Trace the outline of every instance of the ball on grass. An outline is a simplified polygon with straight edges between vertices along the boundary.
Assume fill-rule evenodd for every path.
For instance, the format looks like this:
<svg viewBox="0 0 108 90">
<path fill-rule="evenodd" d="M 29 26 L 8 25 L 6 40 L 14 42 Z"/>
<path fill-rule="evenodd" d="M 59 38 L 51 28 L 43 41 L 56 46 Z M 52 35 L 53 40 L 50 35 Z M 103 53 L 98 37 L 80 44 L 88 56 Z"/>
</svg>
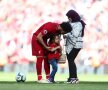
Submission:
<svg viewBox="0 0 108 90">
<path fill-rule="evenodd" d="M 26 75 L 20 72 L 18 73 L 17 73 L 16 77 L 16 81 L 19 82 L 25 82 L 26 80 Z"/>
</svg>

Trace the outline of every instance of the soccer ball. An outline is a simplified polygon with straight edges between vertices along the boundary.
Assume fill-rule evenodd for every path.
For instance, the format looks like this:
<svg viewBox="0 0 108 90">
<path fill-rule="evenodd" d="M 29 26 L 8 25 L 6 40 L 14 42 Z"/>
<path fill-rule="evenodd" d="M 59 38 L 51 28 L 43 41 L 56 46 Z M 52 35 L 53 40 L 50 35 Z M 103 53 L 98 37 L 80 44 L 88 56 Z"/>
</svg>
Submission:
<svg viewBox="0 0 108 90">
<path fill-rule="evenodd" d="M 18 73 L 17 73 L 16 77 L 16 81 L 19 82 L 25 82 L 26 78 L 26 74 L 25 76 L 24 74 L 20 72 Z"/>
</svg>

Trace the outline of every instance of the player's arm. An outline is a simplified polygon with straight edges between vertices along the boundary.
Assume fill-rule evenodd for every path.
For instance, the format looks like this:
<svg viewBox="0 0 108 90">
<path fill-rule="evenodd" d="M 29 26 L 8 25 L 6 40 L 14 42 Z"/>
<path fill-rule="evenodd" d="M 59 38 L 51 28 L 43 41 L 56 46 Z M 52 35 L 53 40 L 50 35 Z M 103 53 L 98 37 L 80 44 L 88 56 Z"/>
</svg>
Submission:
<svg viewBox="0 0 108 90">
<path fill-rule="evenodd" d="M 51 52 L 57 51 L 55 50 L 62 48 L 59 46 L 56 47 L 51 49 Z"/>
<path fill-rule="evenodd" d="M 50 51 L 50 47 L 46 46 L 46 44 L 44 42 L 42 37 L 43 37 L 42 33 L 40 33 L 37 35 L 37 39 L 42 46 L 47 50 Z"/>
</svg>

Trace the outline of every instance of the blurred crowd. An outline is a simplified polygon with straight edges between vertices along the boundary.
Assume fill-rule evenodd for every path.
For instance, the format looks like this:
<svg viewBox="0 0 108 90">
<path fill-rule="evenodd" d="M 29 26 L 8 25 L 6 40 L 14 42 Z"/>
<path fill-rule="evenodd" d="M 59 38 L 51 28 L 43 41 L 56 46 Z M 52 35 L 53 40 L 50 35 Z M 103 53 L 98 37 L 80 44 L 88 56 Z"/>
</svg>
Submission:
<svg viewBox="0 0 108 90">
<path fill-rule="evenodd" d="M 98 68 L 104 65 L 108 65 L 108 41 L 107 43 L 108 35 L 108 19 L 107 21 L 108 15 L 108 0 L 0 0 L 0 64 L 1 70 L 8 71 L 14 71 L 15 68 L 22 68 L 26 67 L 27 72 L 28 71 L 34 71 L 35 67 L 36 57 L 32 57 L 31 50 L 31 39 L 33 32 L 34 32 L 44 23 L 50 21 L 59 23 L 63 21 L 67 21 L 68 20 L 65 14 L 68 10 L 73 9 L 77 11 L 81 16 L 84 21 L 85 21 L 87 25 L 86 26 L 84 40 L 84 47 L 83 49 L 78 56 L 76 62 L 80 67 L 84 68 L 83 71 L 86 73 L 88 69 L 86 68 L 88 67 L 93 68 L 93 73 L 97 73 Z M 67 63 L 62 65 L 60 65 L 61 71 L 62 72 L 64 72 L 64 69 L 67 68 Z M 82 70 L 81 70 L 78 72 L 82 72 Z M 87 66 L 86 67 L 82 67 L 85 66 Z"/>
</svg>

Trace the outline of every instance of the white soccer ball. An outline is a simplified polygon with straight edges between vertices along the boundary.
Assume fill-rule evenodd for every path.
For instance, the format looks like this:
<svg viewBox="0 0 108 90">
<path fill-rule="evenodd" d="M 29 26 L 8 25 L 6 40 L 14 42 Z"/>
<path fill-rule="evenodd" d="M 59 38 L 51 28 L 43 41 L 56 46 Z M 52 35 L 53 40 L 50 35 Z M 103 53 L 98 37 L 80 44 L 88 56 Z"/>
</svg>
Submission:
<svg viewBox="0 0 108 90">
<path fill-rule="evenodd" d="M 16 77 L 16 81 L 19 82 L 25 82 L 26 78 L 26 75 L 20 72 L 18 73 L 17 73 Z"/>
</svg>

